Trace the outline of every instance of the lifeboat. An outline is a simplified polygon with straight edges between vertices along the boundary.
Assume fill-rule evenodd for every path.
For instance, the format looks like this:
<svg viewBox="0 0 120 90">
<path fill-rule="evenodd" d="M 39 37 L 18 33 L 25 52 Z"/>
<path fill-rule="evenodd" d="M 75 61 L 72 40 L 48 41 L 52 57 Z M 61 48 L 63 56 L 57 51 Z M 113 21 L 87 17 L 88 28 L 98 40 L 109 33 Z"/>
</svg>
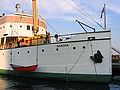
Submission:
<svg viewBox="0 0 120 90">
<path fill-rule="evenodd" d="M 23 66 L 11 64 L 9 65 L 11 66 L 13 70 L 18 71 L 35 71 L 37 69 L 38 65 L 27 66 Z"/>
</svg>

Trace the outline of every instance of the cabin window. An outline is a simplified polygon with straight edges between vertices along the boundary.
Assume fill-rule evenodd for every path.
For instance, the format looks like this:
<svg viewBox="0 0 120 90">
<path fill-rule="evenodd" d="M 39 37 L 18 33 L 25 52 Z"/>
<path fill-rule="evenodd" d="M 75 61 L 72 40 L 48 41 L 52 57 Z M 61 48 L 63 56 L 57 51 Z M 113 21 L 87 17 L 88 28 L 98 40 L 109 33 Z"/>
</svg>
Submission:
<svg viewBox="0 0 120 90">
<path fill-rule="evenodd" d="M 34 27 L 32 25 L 32 31 L 34 31 Z M 39 27 L 37 27 L 38 32 L 39 31 Z"/>
<path fill-rule="evenodd" d="M 30 26 L 28 24 L 27 26 L 27 30 L 30 30 Z"/>
<path fill-rule="evenodd" d="M 34 27 L 32 25 L 32 31 L 34 31 Z"/>
<path fill-rule="evenodd" d="M 39 27 L 37 27 L 38 32 L 39 31 Z"/>
</svg>

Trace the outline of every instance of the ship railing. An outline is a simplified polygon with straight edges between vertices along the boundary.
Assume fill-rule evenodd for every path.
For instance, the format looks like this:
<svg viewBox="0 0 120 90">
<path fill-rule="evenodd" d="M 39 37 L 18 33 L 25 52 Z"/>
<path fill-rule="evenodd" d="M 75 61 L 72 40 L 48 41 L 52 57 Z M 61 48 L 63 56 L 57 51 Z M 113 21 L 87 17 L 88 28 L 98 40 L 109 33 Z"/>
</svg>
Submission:
<svg viewBox="0 0 120 90">
<path fill-rule="evenodd" d="M 68 37 L 69 36 L 65 37 L 67 36 L 61 36 L 63 37 L 59 36 L 56 38 L 53 36 L 49 37 L 50 38 L 45 37 L 39 38 L 35 38 L 31 40 L 27 40 L 19 41 L 20 42 L 16 41 L 6 42 L 6 44 L 5 45 L 1 44 L 0 47 L 0 49 L 7 49 L 14 48 L 23 47 L 30 46 L 41 45 L 54 43 L 58 43 L 62 41 L 70 38 L 70 36 Z"/>
<path fill-rule="evenodd" d="M 30 46 L 41 45 L 54 43 L 58 43 L 65 40 L 69 39 L 73 36 L 75 35 L 73 34 L 74 35 L 67 34 L 69 35 L 58 35 L 57 37 L 55 36 L 44 37 L 40 38 L 42 37 L 36 38 L 32 38 L 34 39 L 28 40 L 24 39 L 23 41 L 19 40 L 19 42 L 17 41 L 11 41 L 5 43 L 7 44 L 3 45 L 3 42 L 0 46 L 0 49 L 7 49 L 14 48 L 23 47 Z"/>
<path fill-rule="evenodd" d="M 0 46 L 0 49 L 7 49 L 14 48 L 23 47 L 30 46 L 41 45 L 46 44 L 46 38 L 41 38 L 43 39 L 39 38 L 35 38 L 37 39 L 27 40 L 21 41 L 17 42 L 19 41 L 15 41 L 7 42 L 5 45 L 5 47 L 2 43 Z M 51 42 L 49 39 L 49 44 Z"/>
<path fill-rule="evenodd" d="M 25 41 L 27 40 L 23 40 L 21 43 L 21 41 L 17 42 L 19 41 L 15 41 L 7 42 L 5 45 L 5 47 L 2 43 L 0 46 L 0 49 L 7 49 L 21 47 L 30 46 L 41 45 L 55 43 L 63 42 L 67 40 L 72 38 L 73 37 L 77 35 L 84 34 L 86 33 L 75 33 L 73 34 L 59 35 L 50 36 L 44 37 L 43 37 L 34 38 L 30 40 Z M 89 33 L 93 33 L 93 32 L 87 32 Z M 104 31 L 99 31 L 102 32 Z M 105 31 L 108 32 L 110 31 Z M 94 34 L 95 33 L 97 32 L 94 32 Z"/>
</svg>

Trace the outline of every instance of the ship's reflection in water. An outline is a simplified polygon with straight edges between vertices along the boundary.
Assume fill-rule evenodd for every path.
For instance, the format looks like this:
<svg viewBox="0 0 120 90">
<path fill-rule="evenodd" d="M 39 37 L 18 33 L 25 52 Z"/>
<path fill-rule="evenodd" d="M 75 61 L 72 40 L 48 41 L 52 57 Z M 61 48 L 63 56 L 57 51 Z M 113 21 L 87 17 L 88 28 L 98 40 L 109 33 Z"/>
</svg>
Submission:
<svg viewBox="0 0 120 90">
<path fill-rule="evenodd" d="M 0 76 L 0 90 L 120 90 L 120 86 L 118 85 L 108 84 L 104 84 L 88 83 L 73 82 L 69 82 L 67 83 L 68 82 L 55 81 L 51 81 L 43 80 L 23 78 L 14 77 Z"/>
</svg>

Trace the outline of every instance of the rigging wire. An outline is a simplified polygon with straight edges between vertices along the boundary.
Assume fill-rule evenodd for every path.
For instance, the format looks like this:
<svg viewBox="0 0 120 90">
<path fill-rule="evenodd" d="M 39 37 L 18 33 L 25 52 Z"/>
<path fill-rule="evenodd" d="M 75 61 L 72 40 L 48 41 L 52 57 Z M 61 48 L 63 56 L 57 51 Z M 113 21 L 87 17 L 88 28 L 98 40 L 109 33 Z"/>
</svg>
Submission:
<svg viewBox="0 0 120 90">
<path fill-rule="evenodd" d="M 76 61 L 73 65 L 68 72 L 68 74 L 73 70 L 75 66 L 81 58 L 82 56 L 89 44 L 89 42 L 88 42 L 85 47 L 86 47 L 82 52 Z"/>
<path fill-rule="evenodd" d="M 3 12 L 11 13 L 13 12 L 8 12 L 9 7 L 11 3 L 11 0 L 9 0 L 6 10 L 4 10 L 0 9 L 2 13 Z"/>
<path fill-rule="evenodd" d="M 7 10 L 8 10 L 11 3 L 11 0 L 8 2 L 8 5 Z"/>
<path fill-rule="evenodd" d="M 58 34 L 59 34 L 56 29 L 52 26 L 46 21 L 45 21 L 49 26 L 50 27 Z"/>
<path fill-rule="evenodd" d="M 40 17 L 47 23 L 50 28 L 54 30 L 57 34 L 59 34 L 55 28 L 46 21 L 43 17 L 39 15 L 39 17 Z"/>
<path fill-rule="evenodd" d="M 102 25 L 100 25 L 97 21 L 93 19 L 83 8 L 82 9 L 85 13 L 81 12 L 79 9 L 76 8 L 75 6 L 68 2 L 68 1 L 64 0 L 68 4 L 73 7 L 76 10 L 81 13 L 85 16 L 96 23 L 96 24 L 99 25 L 101 28 L 104 29 Z M 73 2 L 78 6 L 78 4 L 74 2 L 74 1 L 72 0 Z M 79 7 L 81 8 L 79 4 Z M 86 13 L 86 14 L 85 13 Z M 86 15 L 87 14 L 87 15 Z"/>
<path fill-rule="evenodd" d="M 104 29 L 106 28 L 102 28 L 104 27 L 98 23 L 95 19 L 94 20 L 90 14 L 89 16 L 89 13 L 82 8 L 79 4 L 72 0 L 77 6 L 81 8 L 81 10 L 84 10 L 82 11 L 86 13 L 86 16 L 87 14 L 90 19 L 91 17 L 91 21 L 92 20 L 96 23 L 103 29 Z"/>
<path fill-rule="evenodd" d="M 27 0 L 26 0 L 26 7 L 28 7 L 27 1 L 28 2 Z"/>
<path fill-rule="evenodd" d="M 40 5 L 40 10 L 42 11 L 40 11 L 42 16 L 44 17 L 44 1 L 40 0 L 38 0 L 38 4 Z"/>
<path fill-rule="evenodd" d="M 16 31 L 14 30 L 18 30 L 17 27 L 18 26 L 14 23 L 13 22 L 14 26 L 15 27 L 11 27 L 12 32 L 11 30 L 11 36 L 12 36 L 14 32 L 17 34 L 18 34 L 18 38 L 19 36 L 18 31 Z M 10 51 L 11 57 L 11 65 L 13 62 L 14 59 L 15 61 L 12 51 L 12 47 L 11 49 L 11 53 Z M 16 24 L 19 19 L 18 17 L 20 16 L 16 16 L 15 20 Z M 22 18 L 21 18 L 19 24 L 22 20 Z M 21 0 L 21 4 L 22 2 L 24 0 Z M 14 40 L 13 43 L 15 43 Z M 12 26 L 12 23 L 11 24 Z"/>
<path fill-rule="evenodd" d="M 42 20 L 44 20 L 50 28 L 54 30 L 54 33 L 55 31 L 58 35 L 59 34 L 55 28 L 46 21 L 43 17 L 46 16 L 43 14 L 45 14 L 44 10 L 42 10 L 44 5 L 42 5 L 44 1 L 42 1 L 38 0 L 38 2 L 40 5 L 41 12 L 42 16 L 40 15 L 38 16 L 42 18 Z M 41 3 L 42 3 L 42 4 L 41 5 Z M 44 15 L 44 16 L 43 16 L 43 15 Z"/>
<path fill-rule="evenodd" d="M 93 57 L 93 48 L 92 41 L 90 41 L 90 45 L 92 54 Z M 94 61 L 94 66 L 96 76 L 97 74 L 97 69 Z"/>
<path fill-rule="evenodd" d="M 11 3 L 11 0 L 9 0 L 8 5 L 6 9 L 6 11 L 1 9 L 0 9 L 2 12 L 6 12 L 11 13 L 13 12 L 8 12 L 9 7 Z M 10 51 L 10 61 L 12 65 L 12 56 L 13 58 L 12 53 L 12 48 Z"/>
</svg>

